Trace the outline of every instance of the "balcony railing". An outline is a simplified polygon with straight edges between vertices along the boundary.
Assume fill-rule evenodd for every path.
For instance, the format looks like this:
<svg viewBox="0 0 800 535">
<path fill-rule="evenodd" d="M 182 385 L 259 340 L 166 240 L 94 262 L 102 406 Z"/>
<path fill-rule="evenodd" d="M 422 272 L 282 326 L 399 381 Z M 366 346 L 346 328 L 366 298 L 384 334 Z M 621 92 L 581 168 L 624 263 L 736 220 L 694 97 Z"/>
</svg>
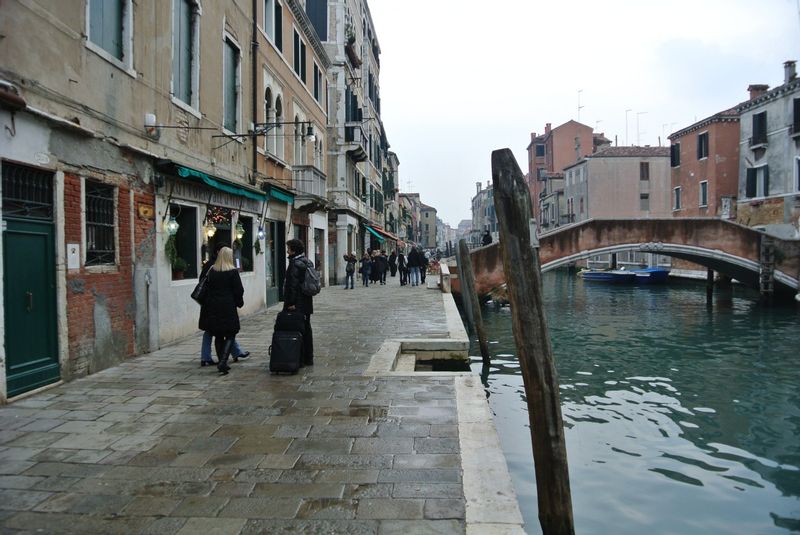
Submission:
<svg viewBox="0 0 800 535">
<path fill-rule="evenodd" d="M 322 198 L 327 198 L 327 176 L 313 165 L 301 165 L 293 167 L 293 186 L 296 191 L 305 194 L 313 195 Z"/>
<path fill-rule="evenodd" d="M 765 148 L 767 145 L 767 135 L 761 135 L 757 137 L 753 137 L 749 138 L 749 147 L 754 150 L 756 149 Z"/>
<path fill-rule="evenodd" d="M 363 161 L 368 158 L 367 139 L 361 122 L 345 122 L 345 148 L 348 154 L 357 162 Z"/>
<path fill-rule="evenodd" d="M 789 126 L 789 135 L 793 138 L 800 138 L 800 122 L 796 123 Z"/>
</svg>

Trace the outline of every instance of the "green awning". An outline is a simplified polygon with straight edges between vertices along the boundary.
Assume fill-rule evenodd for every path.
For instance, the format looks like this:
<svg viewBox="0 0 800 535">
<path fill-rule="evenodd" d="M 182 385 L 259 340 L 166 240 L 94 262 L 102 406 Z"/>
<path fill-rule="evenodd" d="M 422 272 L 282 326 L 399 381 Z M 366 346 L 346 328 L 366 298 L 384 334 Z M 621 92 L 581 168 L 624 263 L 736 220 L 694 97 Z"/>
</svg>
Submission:
<svg viewBox="0 0 800 535">
<path fill-rule="evenodd" d="M 276 188 L 275 186 L 270 186 L 269 196 L 275 199 L 280 200 L 288 204 L 292 204 L 294 201 L 294 196 L 289 193 Z"/>
<path fill-rule="evenodd" d="M 371 227 L 369 225 L 365 225 L 365 228 L 374 236 L 378 239 L 379 243 L 383 243 L 386 239 Z"/>
<path fill-rule="evenodd" d="M 221 179 L 210 176 L 200 171 L 185 167 L 176 165 L 177 174 L 182 177 L 187 178 L 191 176 L 201 179 L 206 185 L 225 192 L 259 201 L 265 201 L 269 198 L 265 193 L 244 188 L 244 187 L 225 182 Z"/>
</svg>

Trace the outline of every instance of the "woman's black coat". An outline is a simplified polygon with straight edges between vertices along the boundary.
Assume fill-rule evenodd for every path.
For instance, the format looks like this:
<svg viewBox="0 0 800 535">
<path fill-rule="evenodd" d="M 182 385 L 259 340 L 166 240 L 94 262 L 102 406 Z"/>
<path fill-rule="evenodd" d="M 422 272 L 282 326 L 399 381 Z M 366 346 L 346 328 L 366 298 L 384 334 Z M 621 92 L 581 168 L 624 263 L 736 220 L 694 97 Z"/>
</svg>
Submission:
<svg viewBox="0 0 800 535">
<path fill-rule="evenodd" d="M 199 323 L 199 328 L 216 336 L 232 336 L 239 332 L 240 326 L 237 309 L 243 306 L 243 295 L 244 291 L 239 274 L 237 269 L 221 272 L 211 269 L 208 271 L 207 294 L 201 309 Z"/>
</svg>

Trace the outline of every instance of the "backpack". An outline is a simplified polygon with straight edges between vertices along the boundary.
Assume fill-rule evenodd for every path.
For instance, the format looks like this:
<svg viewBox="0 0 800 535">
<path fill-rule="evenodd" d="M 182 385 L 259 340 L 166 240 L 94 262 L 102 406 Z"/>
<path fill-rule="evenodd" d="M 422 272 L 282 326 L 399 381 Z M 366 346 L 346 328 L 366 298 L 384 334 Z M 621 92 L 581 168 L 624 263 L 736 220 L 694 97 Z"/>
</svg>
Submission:
<svg viewBox="0 0 800 535">
<path fill-rule="evenodd" d="M 321 284 L 319 274 L 315 269 L 313 263 L 309 261 L 296 264 L 299 269 L 305 269 L 305 275 L 301 283 L 300 288 L 303 295 L 312 297 L 318 294 L 321 289 Z"/>
<path fill-rule="evenodd" d="M 351 274 L 355 272 L 355 261 L 353 260 L 348 260 L 346 266 L 346 272 L 347 274 Z"/>
</svg>

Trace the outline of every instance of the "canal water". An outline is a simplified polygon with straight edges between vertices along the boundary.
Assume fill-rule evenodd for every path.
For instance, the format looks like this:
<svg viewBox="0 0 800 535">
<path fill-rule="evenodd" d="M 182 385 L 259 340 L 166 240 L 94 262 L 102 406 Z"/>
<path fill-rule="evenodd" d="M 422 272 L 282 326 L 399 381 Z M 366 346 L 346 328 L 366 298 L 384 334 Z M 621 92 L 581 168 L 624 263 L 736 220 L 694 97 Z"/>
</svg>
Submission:
<svg viewBox="0 0 800 535">
<path fill-rule="evenodd" d="M 707 308 L 704 284 L 686 281 L 651 287 L 616 286 L 587 282 L 565 272 L 544 274 L 543 294 L 560 384 L 576 530 L 579 534 L 783 534 L 800 531 L 800 312 L 795 304 L 768 308 L 758 303 L 758 294 L 739 286 L 715 292 L 713 307 Z M 471 350 L 473 371 L 481 373 L 529 533 L 540 533 L 529 424 L 520 368 L 516 360 L 509 308 L 496 309 L 490 304 L 482 309 L 494 362 L 488 374 L 482 369 L 479 349 L 474 339 Z"/>
</svg>

